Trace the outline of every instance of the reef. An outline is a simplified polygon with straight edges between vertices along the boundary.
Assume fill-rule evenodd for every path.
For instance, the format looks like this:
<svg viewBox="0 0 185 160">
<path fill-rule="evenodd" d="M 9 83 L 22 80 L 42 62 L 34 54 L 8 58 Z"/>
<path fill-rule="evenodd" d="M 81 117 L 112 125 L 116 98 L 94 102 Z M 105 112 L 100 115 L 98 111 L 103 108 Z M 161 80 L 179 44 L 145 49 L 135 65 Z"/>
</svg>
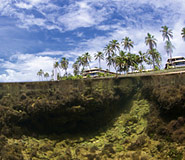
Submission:
<svg viewBox="0 0 185 160">
<path fill-rule="evenodd" d="M 12 160 L 19 160 L 23 159 L 28 160 L 46 159 L 50 160 L 105 160 L 120 159 L 149 160 L 164 159 L 181 160 L 185 159 L 185 123 L 185 74 L 176 74 L 172 75 L 153 75 L 116 78 L 73 80 L 68 80 L 56 82 L 7 83 L 0 83 L 0 159 Z"/>
</svg>

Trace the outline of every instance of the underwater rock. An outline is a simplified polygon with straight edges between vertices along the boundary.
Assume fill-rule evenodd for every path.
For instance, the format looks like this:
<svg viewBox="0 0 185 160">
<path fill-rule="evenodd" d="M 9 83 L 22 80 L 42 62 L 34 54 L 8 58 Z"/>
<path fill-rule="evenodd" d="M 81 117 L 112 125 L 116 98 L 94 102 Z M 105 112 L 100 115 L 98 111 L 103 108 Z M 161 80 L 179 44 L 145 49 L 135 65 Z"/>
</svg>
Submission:
<svg viewBox="0 0 185 160">
<path fill-rule="evenodd" d="M 113 144 L 106 144 L 103 149 L 103 151 L 107 151 L 112 154 L 116 153 L 115 152 L 113 148 Z"/>
<path fill-rule="evenodd" d="M 1 135 L 0 136 L 0 153 L 2 149 L 7 143 L 7 138 L 5 136 Z"/>
<path fill-rule="evenodd" d="M 23 149 L 21 147 L 15 144 L 11 145 L 6 144 L 2 149 L 0 153 L 0 157 L 1 159 L 10 160 L 24 160 L 21 150 Z"/>
<path fill-rule="evenodd" d="M 135 150 L 142 147 L 146 142 L 146 136 L 144 135 L 140 135 L 142 136 L 139 136 L 135 142 L 130 144 L 127 149 L 130 150 Z"/>
<path fill-rule="evenodd" d="M 98 150 L 100 149 L 96 146 L 94 146 L 90 148 L 90 152 L 94 153 Z"/>
<path fill-rule="evenodd" d="M 27 98 L 25 94 L 23 94 L 22 96 L 21 94 L 20 100 L 25 100 Z"/>
<path fill-rule="evenodd" d="M 0 98 L 0 159 L 41 159 L 72 160 L 90 159 L 95 160 L 130 159 L 143 160 L 148 159 L 152 160 L 159 159 L 176 159 L 181 160 L 185 158 L 183 154 L 185 138 L 185 120 L 184 115 L 185 103 L 185 95 L 184 78 L 176 76 L 145 76 L 141 77 L 134 77 L 111 79 L 93 79 L 74 81 L 48 82 L 17 84 L 0 84 L 2 86 L 2 98 Z"/>
</svg>

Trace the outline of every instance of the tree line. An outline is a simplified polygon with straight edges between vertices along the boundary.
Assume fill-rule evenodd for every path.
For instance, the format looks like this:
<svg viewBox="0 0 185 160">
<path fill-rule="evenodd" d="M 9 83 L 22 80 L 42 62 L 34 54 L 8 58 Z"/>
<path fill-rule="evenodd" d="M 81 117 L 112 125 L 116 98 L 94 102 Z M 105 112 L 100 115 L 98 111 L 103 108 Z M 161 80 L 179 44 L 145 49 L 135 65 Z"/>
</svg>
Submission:
<svg viewBox="0 0 185 160">
<path fill-rule="evenodd" d="M 158 52 L 157 47 L 157 40 L 154 36 L 147 32 L 147 36 L 145 38 L 145 43 L 147 47 L 148 45 L 148 50 L 145 52 L 139 51 L 138 54 L 131 53 L 131 50 L 134 46 L 134 42 L 128 37 L 123 38 L 121 42 L 118 42 L 118 40 L 113 40 L 108 43 L 103 50 L 104 51 L 99 51 L 96 53 L 94 55 L 95 60 L 98 60 L 99 68 L 101 68 L 101 60 L 105 60 L 110 72 L 110 68 L 112 67 L 115 69 L 116 73 L 127 73 L 130 71 L 142 71 L 145 69 L 145 65 L 143 64 L 152 65 L 153 70 L 159 70 L 161 66 L 161 60 L 162 62 L 161 54 Z M 87 52 L 76 58 L 78 59 L 72 64 L 73 72 L 74 76 L 78 76 L 82 74 L 85 68 L 88 67 L 90 70 L 90 63 L 92 60 L 92 56 Z M 57 61 L 54 63 L 52 72 L 51 76 L 53 80 L 58 80 L 62 79 L 61 70 L 65 70 L 63 77 L 71 76 L 71 74 L 68 74 L 67 71 L 69 63 L 69 61 L 67 58 L 63 57 L 59 62 Z M 168 56 L 172 58 L 173 49 L 175 48 L 171 41 L 173 37 L 173 33 L 171 29 L 170 28 L 166 26 L 162 26 L 160 31 L 162 34 L 163 39 L 164 43 L 164 47 Z M 38 78 L 43 80 L 43 77 L 47 79 L 50 75 L 48 73 L 44 73 L 42 69 L 40 69 L 37 74 L 40 77 Z M 181 31 L 182 38 L 185 42 L 185 26 Z"/>
</svg>

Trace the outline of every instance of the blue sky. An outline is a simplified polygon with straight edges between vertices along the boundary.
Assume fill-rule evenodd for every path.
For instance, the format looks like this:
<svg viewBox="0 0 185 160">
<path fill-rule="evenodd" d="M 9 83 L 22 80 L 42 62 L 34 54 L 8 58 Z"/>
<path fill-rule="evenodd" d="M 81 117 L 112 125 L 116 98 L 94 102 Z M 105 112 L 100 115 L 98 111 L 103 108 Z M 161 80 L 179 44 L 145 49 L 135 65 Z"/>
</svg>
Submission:
<svg viewBox="0 0 185 160">
<path fill-rule="evenodd" d="M 42 68 L 46 72 L 50 73 L 53 68 L 53 63 L 62 57 L 66 57 L 70 60 L 69 70 L 72 74 L 71 66 L 77 57 L 88 51 L 93 56 L 95 52 L 103 50 L 110 40 L 116 39 L 120 42 L 125 36 L 129 36 L 134 42 L 134 47 L 131 51 L 136 54 L 140 51 L 146 52 L 147 48 L 144 42 L 145 37 L 148 32 L 156 37 L 158 46 L 157 48 L 161 54 L 163 59 L 163 65 L 168 57 L 165 52 L 164 47 L 164 43 L 160 32 L 161 26 L 166 25 L 172 29 L 174 37 L 172 42 L 175 47 L 173 54 L 175 56 L 185 56 L 185 43 L 182 39 L 180 34 L 183 27 L 185 27 L 185 0 L 132 0 L 128 1 L 124 0 L 115 0 L 113 1 L 107 0 L 43 0 L 0 0 L 0 82 L 30 81 L 34 81 L 38 80 L 37 74 L 38 70 Z M 91 64 L 92 67 L 98 66 L 98 61 L 92 61 Z M 102 62 L 104 68 L 106 68 L 106 63 Z"/>
</svg>

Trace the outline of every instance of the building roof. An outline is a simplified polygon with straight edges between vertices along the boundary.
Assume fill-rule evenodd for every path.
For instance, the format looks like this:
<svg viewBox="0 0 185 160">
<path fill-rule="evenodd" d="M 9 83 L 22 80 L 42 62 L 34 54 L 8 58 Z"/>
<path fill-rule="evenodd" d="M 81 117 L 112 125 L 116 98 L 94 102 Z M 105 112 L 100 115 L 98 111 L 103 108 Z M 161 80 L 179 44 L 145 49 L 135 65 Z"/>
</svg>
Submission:
<svg viewBox="0 0 185 160">
<path fill-rule="evenodd" d="M 168 60 L 171 59 L 183 58 L 184 60 L 184 57 L 182 56 L 174 56 L 176 57 L 168 58 Z"/>
<path fill-rule="evenodd" d="M 85 70 L 83 71 L 83 75 L 89 74 L 92 73 L 97 73 L 101 72 L 113 74 L 117 74 L 115 72 L 111 72 L 107 70 L 105 70 L 98 68 L 90 68 L 92 69 Z"/>
<path fill-rule="evenodd" d="M 99 68 L 92 68 L 90 69 L 84 70 L 83 72 L 98 71 L 107 71 Z"/>
</svg>

